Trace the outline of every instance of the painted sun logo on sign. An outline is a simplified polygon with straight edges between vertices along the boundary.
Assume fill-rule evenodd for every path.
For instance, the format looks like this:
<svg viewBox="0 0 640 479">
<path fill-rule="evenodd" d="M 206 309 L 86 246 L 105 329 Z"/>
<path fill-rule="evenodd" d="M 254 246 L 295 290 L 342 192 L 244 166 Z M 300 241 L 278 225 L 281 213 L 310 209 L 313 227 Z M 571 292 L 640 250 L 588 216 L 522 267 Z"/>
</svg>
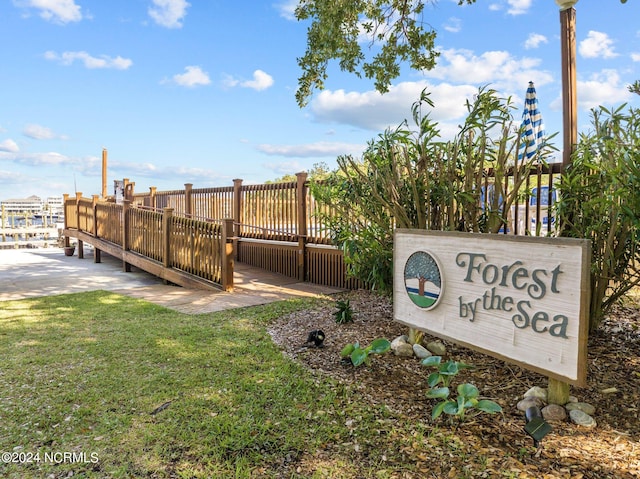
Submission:
<svg viewBox="0 0 640 479">
<path fill-rule="evenodd" d="M 441 270 L 435 258 L 429 253 L 422 251 L 417 251 L 410 256 L 406 261 L 404 271 L 405 287 L 408 295 L 412 302 L 421 308 L 428 310 L 435 308 L 440 300 L 443 291 Z"/>
</svg>

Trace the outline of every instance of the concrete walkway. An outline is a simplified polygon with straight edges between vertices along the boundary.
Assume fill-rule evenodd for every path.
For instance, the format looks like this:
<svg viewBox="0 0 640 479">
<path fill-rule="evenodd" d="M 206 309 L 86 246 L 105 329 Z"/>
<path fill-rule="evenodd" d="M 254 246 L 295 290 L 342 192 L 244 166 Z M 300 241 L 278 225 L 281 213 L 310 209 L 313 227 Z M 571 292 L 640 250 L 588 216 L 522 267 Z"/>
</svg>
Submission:
<svg viewBox="0 0 640 479">
<path fill-rule="evenodd" d="M 314 297 L 333 294 L 342 290 L 302 282 L 239 263 L 235 265 L 234 281 L 236 286 L 233 293 L 198 290 L 163 284 L 162 280 L 132 266 L 132 272 L 122 272 L 122 261 L 103 253 L 101 263 L 94 263 L 93 250 L 85 246 L 84 260 L 76 256 L 66 257 L 62 249 L 56 248 L 0 250 L 0 302 L 35 297 L 96 290 L 106 290 L 146 300 L 186 314 L 197 314 L 258 305 L 298 297 Z"/>
</svg>

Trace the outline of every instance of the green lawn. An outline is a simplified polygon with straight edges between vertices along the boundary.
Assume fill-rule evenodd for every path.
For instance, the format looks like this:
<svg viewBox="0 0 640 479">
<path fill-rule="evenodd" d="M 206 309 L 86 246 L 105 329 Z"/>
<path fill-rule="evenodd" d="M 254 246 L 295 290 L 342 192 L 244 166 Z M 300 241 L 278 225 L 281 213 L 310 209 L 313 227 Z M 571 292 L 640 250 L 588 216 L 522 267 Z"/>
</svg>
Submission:
<svg viewBox="0 0 640 479">
<path fill-rule="evenodd" d="M 267 306 L 192 316 L 178 313 L 150 303 L 107 292 L 94 292 L 1 303 L 0 313 L 0 451 L 12 453 L 0 463 L 1 478 L 48 478 L 69 477 L 95 478 L 326 477 L 390 477 L 395 453 L 403 444 L 394 433 L 398 421 L 382 407 L 374 408 L 357 400 L 344 386 L 314 375 L 284 356 L 269 338 L 265 328 L 272 320 L 294 310 L 311 306 L 314 300 L 280 302 Z M 419 425 L 411 425 L 411 430 L 421 434 Z"/>
</svg>

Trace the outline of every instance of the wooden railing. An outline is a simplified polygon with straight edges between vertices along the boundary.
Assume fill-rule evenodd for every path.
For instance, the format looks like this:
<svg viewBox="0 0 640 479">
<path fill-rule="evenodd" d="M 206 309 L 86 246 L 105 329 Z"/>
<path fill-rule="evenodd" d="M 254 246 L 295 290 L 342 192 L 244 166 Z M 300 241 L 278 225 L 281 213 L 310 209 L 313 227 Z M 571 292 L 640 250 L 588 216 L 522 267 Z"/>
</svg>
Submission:
<svg viewBox="0 0 640 479">
<path fill-rule="evenodd" d="M 232 218 L 234 229 L 234 259 L 300 280 L 341 288 L 354 288 L 364 286 L 360 282 L 346 278 L 344 262 L 341 251 L 331 245 L 330 232 L 320 220 L 318 213 L 321 207 L 315 200 L 310 192 L 306 173 L 298 173 L 296 181 L 253 185 L 244 185 L 241 179 L 234 180 L 233 186 L 214 188 L 193 189 L 192 184 L 186 184 L 184 190 L 160 192 L 151 187 L 149 193 L 132 195 L 132 205 L 154 208 L 169 207 L 186 217 L 208 222 L 222 218 Z"/>
<path fill-rule="evenodd" d="M 225 222 L 202 221 L 180 215 L 174 215 L 174 209 L 167 207 L 161 210 L 132 206 L 126 199 L 123 204 L 101 201 L 94 195 L 92 199 L 84 198 L 78 192 L 75 199 L 64 195 L 65 213 L 65 243 L 69 244 L 71 238 L 78 238 L 79 257 L 83 258 L 83 243 L 87 242 L 95 247 L 95 261 L 100 263 L 100 253 L 104 251 L 123 260 L 123 270 L 130 271 L 132 265 L 149 272 L 168 281 L 184 286 L 230 290 L 233 286 L 232 237 L 233 222 L 229 220 Z"/>
<path fill-rule="evenodd" d="M 77 230 L 142 257 L 171 269 L 226 287 L 232 279 L 228 275 L 228 258 L 232 255 L 235 260 L 263 268 L 304 281 L 342 288 L 357 288 L 365 285 L 346 277 L 342 252 L 331 244 L 331 234 L 320 213 L 330 212 L 329 206 L 320 204 L 311 194 L 306 173 L 297 173 L 296 181 L 245 186 L 240 178 L 233 181 L 233 186 L 194 189 L 192 184 L 185 184 L 184 190 L 158 192 L 154 186 L 145 194 L 133 194 L 133 187 L 127 188 L 130 207 L 93 199 L 65 197 L 66 228 L 72 232 Z M 551 205 L 554 198 L 554 186 L 560 174 L 560 164 L 533 168 L 523 186 L 522 193 L 505 215 L 509 220 L 501 231 L 506 234 L 548 235 L 554 224 Z M 490 170 L 484 176 L 484 192 L 490 191 L 492 175 Z M 503 186 L 505 193 L 513 189 L 511 177 L 507 176 Z"/>
</svg>

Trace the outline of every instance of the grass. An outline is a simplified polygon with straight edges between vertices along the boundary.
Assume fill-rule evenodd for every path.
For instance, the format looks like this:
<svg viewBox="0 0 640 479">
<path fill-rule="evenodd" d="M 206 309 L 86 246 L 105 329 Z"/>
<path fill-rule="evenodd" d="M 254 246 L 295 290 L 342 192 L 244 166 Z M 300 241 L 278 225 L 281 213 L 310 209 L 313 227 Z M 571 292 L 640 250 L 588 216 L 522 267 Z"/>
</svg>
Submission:
<svg viewBox="0 0 640 479">
<path fill-rule="evenodd" d="M 391 477 L 388 466 L 399 443 L 395 430 L 399 422 L 382 407 L 378 409 L 362 403 L 343 385 L 315 376 L 284 356 L 269 338 L 265 327 L 274 319 L 318 300 L 294 300 L 265 306 L 204 315 L 184 315 L 143 301 L 101 291 L 2 303 L 0 319 L 0 452 L 10 452 L 17 463 L 0 463 L 0 477 L 11 478 L 80 477 L 84 478 L 335 477 Z"/>
</svg>

